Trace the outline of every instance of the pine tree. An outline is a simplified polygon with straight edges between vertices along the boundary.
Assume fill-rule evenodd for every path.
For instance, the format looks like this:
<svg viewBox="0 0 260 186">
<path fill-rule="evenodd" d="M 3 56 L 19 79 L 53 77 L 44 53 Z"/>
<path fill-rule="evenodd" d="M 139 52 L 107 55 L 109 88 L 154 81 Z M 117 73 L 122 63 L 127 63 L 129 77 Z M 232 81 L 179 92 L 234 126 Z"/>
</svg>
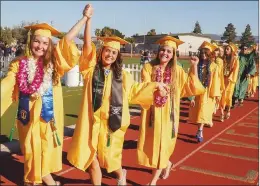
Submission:
<svg viewBox="0 0 260 186">
<path fill-rule="evenodd" d="M 249 46 L 254 44 L 255 43 L 254 38 L 252 35 L 251 30 L 251 28 L 249 24 L 247 24 L 247 25 L 244 32 L 242 34 L 242 38 L 241 36 L 240 43 L 243 45 L 247 45 Z"/>
<path fill-rule="evenodd" d="M 198 34 L 202 34 L 201 28 L 199 23 L 200 22 L 196 21 L 195 26 L 193 32 L 194 33 Z"/>
<path fill-rule="evenodd" d="M 236 34 L 235 29 L 236 29 L 232 23 L 230 23 L 226 26 L 228 27 L 225 27 L 226 31 L 223 33 L 223 37 L 220 38 L 223 40 L 224 40 L 229 43 L 230 42 L 234 42 L 236 37 Z"/>
</svg>

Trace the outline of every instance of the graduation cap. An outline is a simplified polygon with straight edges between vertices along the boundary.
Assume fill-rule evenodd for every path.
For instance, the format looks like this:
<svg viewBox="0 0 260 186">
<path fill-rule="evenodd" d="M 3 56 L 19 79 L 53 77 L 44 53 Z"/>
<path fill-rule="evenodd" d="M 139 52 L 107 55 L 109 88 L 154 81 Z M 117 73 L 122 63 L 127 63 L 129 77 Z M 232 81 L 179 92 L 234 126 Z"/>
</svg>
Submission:
<svg viewBox="0 0 260 186">
<path fill-rule="evenodd" d="M 96 38 L 103 41 L 103 46 L 111 47 L 111 48 L 115 49 L 120 50 L 120 45 L 124 45 L 130 43 L 125 40 L 119 37 L 115 36 L 111 36 L 109 37 L 100 37 Z"/>
<path fill-rule="evenodd" d="M 210 52 L 214 51 L 216 48 L 210 43 L 206 41 L 204 41 L 199 48 L 200 49 L 205 48 L 210 50 Z"/>
<path fill-rule="evenodd" d="M 169 46 L 175 49 L 177 49 L 179 45 L 183 44 L 184 42 L 178 39 L 171 36 L 166 36 L 162 38 L 157 41 L 156 40 L 156 44 L 158 44 L 162 46 Z"/>
</svg>

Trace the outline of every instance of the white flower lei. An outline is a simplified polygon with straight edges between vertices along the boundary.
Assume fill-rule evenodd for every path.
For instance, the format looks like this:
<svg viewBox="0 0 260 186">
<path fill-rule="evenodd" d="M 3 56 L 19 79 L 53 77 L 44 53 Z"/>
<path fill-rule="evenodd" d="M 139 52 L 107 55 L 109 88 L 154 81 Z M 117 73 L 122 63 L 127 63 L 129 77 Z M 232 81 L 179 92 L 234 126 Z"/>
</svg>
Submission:
<svg viewBox="0 0 260 186">
<path fill-rule="evenodd" d="M 41 95 L 42 96 L 52 85 L 52 81 L 53 65 L 51 62 L 49 66 L 46 70 L 45 68 L 44 71 L 43 81 L 41 85 L 37 91 L 37 93 Z M 28 81 L 30 84 L 33 80 L 36 72 L 36 60 L 33 58 L 29 58 L 28 61 L 28 65 L 27 69 L 28 75 Z"/>
<path fill-rule="evenodd" d="M 31 84 L 34 78 L 36 70 L 36 60 L 33 58 L 29 58 L 27 62 L 28 64 L 27 68 L 26 68 L 28 76 L 28 82 Z"/>
</svg>

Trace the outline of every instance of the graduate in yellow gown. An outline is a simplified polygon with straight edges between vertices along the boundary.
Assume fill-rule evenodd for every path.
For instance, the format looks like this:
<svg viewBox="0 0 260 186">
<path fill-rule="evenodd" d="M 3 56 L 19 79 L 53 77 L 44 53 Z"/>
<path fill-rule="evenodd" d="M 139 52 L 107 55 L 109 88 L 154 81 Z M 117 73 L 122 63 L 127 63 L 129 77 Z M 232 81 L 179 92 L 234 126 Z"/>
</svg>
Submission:
<svg viewBox="0 0 260 186">
<path fill-rule="evenodd" d="M 126 131 L 130 124 L 130 120 L 129 103 L 138 104 L 146 108 L 150 106 L 153 102 L 153 93 L 158 87 L 165 96 L 167 91 L 160 87 L 158 83 L 138 83 L 134 81 L 130 73 L 122 69 L 122 57 L 120 53 L 120 44 L 126 44 L 126 41 L 118 37 L 108 37 L 98 38 L 103 41 L 103 45 L 100 50 L 98 56 L 96 53 L 96 47 L 91 41 L 91 17 L 85 26 L 84 43 L 83 51 L 80 60 L 80 70 L 84 79 L 84 90 L 82 103 L 78 121 L 76 125 L 70 148 L 69 148 L 67 158 L 72 165 L 79 169 L 84 171 L 88 169 L 93 185 L 101 185 L 101 180 L 102 176 L 100 167 L 105 168 L 109 173 L 114 172 L 117 177 L 118 185 L 126 185 L 126 170 L 122 168 L 122 154 L 124 138 Z M 88 5 L 84 13 L 90 17 L 93 13 L 92 5 Z"/>
<path fill-rule="evenodd" d="M 219 46 L 219 56 L 223 61 L 224 55 L 224 46 Z"/>
<path fill-rule="evenodd" d="M 220 104 L 221 114 L 220 119 L 222 122 L 230 117 L 230 109 L 232 105 L 232 98 L 235 86 L 236 81 L 237 81 L 239 69 L 239 60 L 237 55 L 237 51 L 238 49 L 236 45 L 232 43 L 230 43 L 226 46 L 224 52 L 225 50 L 223 61 L 223 72 L 224 76 L 225 90 L 222 92 Z"/>
<path fill-rule="evenodd" d="M 62 89 L 60 79 L 64 74 L 75 66 L 79 59 L 80 55 L 73 40 L 77 35 L 88 18 L 84 16 L 72 28 L 59 42 L 55 48 L 50 37 L 61 34 L 55 28 L 45 23 L 28 26 L 24 27 L 33 31 L 32 36 L 28 36 L 26 52 L 26 55 L 18 58 L 11 62 L 7 76 L 1 82 L 1 117 L 11 104 L 15 101 L 19 102 L 17 118 L 17 125 L 21 150 L 24 156 L 24 181 L 26 185 L 30 185 L 39 184 L 43 182 L 47 185 L 57 185 L 60 183 L 54 181 L 50 173 L 56 172 L 62 170 L 62 149 L 64 124 L 63 103 Z"/>
<path fill-rule="evenodd" d="M 212 117 L 215 109 L 216 99 L 218 103 L 220 96 L 220 78 L 219 67 L 213 60 L 212 56 L 212 52 L 215 47 L 210 43 L 204 41 L 200 47 L 199 60 L 198 67 L 198 75 L 201 82 L 206 89 L 205 93 L 197 96 L 193 96 L 190 104 L 189 117 L 189 121 L 193 123 L 198 123 L 198 131 L 196 135 L 198 142 L 203 142 L 203 129 L 204 125 L 208 125 L 212 127 L 213 125 Z"/>
<path fill-rule="evenodd" d="M 213 62 L 217 64 L 219 72 L 220 84 L 220 91 L 221 95 L 222 93 L 225 89 L 224 77 L 223 70 L 223 60 L 221 56 L 222 54 L 221 55 L 223 48 L 222 46 L 218 46 L 218 45 L 214 43 L 213 45 L 212 43 L 213 56 L 212 61 L 213 59 Z M 217 99 L 216 102 L 216 106 L 214 112 L 215 115 L 216 113 L 216 112 L 219 108 L 219 103 L 220 99 Z M 222 96 L 218 97 L 221 98 L 221 97 Z"/>
<path fill-rule="evenodd" d="M 176 50 L 179 45 L 184 42 L 170 36 L 166 36 L 155 42 L 160 45 L 159 52 L 158 50 L 157 58 L 149 63 L 145 64 L 142 70 L 142 82 L 164 82 L 170 86 L 170 94 L 166 97 L 162 97 L 155 94 L 154 99 L 154 105 L 148 108 L 142 109 L 142 121 L 140 129 L 140 133 L 137 150 L 138 156 L 138 162 L 139 164 L 153 169 L 153 174 L 149 185 L 155 185 L 160 176 L 165 179 L 169 176 L 170 170 L 173 164 L 169 160 L 174 150 L 178 132 L 180 108 L 180 99 L 183 97 L 187 97 L 193 95 L 198 95 L 203 93 L 206 91 L 198 79 L 197 70 L 197 65 L 199 60 L 196 56 L 191 58 L 191 71 L 189 75 L 177 64 Z"/>
</svg>

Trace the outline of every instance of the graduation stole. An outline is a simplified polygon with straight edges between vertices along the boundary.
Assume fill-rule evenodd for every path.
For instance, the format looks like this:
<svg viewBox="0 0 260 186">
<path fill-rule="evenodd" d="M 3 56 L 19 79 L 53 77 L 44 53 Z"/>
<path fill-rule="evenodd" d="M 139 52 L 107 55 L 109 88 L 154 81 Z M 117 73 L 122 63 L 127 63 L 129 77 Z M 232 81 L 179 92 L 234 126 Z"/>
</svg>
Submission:
<svg viewBox="0 0 260 186">
<path fill-rule="evenodd" d="M 121 127 L 122 115 L 123 102 L 122 79 L 122 75 L 118 78 L 117 78 L 113 75 L 113 71 L 111 71 L 112 75 L 111 99 L 110 103 L 109 116 L 109 120 L 108 124 L 110 129 L 114 132 L 120 128 Z M 102 103 L 103 93 L 105 78 L 105 73 L 103 69 L 101 68 L 97 68 L 98 63 L 94 72 L 92 80 L 92 98 L 93 108 L 94 112 L 98 110 L 101 107 Z"/>
<path fill-rule="evenodd" d="M 155 66 L 154 65 L 152 72 L 153 72 L 152 77 L 152 81 L 156 82 L 160 82 L 162 81 L 166 84 L 170 84 L 171 82 L 172 70 L 170 69 L 172 68 L 166 67 L 164 72 L 162 75 L 161 71 L 161 67 Z M 175 131 L 176 129 L 174 123 L 174 104 L 173 102 L 174 98 L 174 94 L 172 90 L 171 89 L 170 96 L 170 110 L 169 114 L 170 116 L 170 120 L 172 123 L 172 136 L 170 137 L 174 138 L 175 136 Z M 166 104 L 168 96 L 163 97 L 157 96 L 155 96 L 155 100 L 154 101 L 157 107 L 164 107 L 165 103 Z M 155 107 L 153 104 L 150 109 L 150 120 L 149 127 L 152 127 L 154 123 L 155 111 Z"/>
<path fill-rule="evenodd" d="M 210 77 L 211 75 L 210 70 L 210 66 L 211 62 L 209 61 L 207 62 L 206 67 L 206 73 L 204 74 L 205 71 L 203 71 L 203 61 L 200 61 L 198 64 L 198 76 L 200 81 L 203 85 L 204 87 L 208 87 L 210 83 Z"/>
<path fill-rule="evenodd" d="M 42 95 L 42 107 L 40 116 L 46 123 L 50 123 L 52 130 L 56 137 L 56 143 L 59 147 L 61 144 L 57 133 L 57 129 L 55 125 L 54 115 L 53 100 L 53 86 L 49 86 L 51 87 Z M 29 108 L 30 94 L 26 94 L 20 91 L 19 96 L 19 102 L 18 107 L 17 118 L 23 125 L 27 125 L 29 123 L 30 119 L 30 112 Z"/>
</svg>

